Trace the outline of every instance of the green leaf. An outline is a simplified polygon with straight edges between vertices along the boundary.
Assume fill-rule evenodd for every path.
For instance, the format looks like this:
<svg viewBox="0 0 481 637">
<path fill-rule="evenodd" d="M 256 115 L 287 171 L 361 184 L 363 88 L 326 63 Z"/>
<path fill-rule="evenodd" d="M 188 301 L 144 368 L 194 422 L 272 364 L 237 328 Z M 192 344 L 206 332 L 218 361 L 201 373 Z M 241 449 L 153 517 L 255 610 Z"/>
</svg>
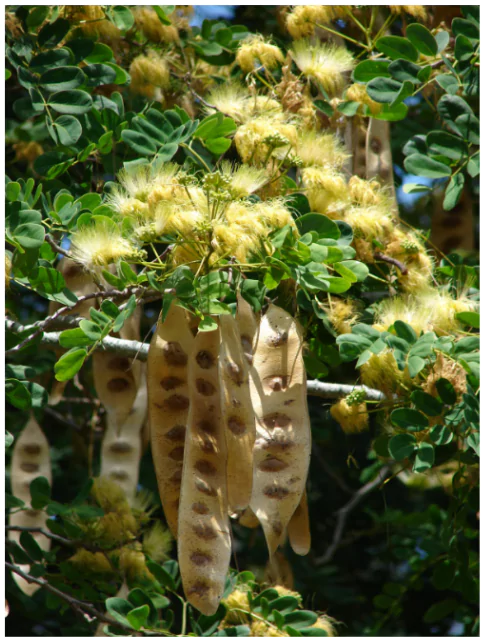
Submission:
<svg viewBox="0 0 481 637">
<path fill-rule="evenodd" d="M 451 168 L 445 164 L 424 155 L 414 153 L 405 158 L 404 165 L 406 171 L 419 176 L 427 177 L 436 179 L 451 176 Z"/>
<path fill-rule="evenodd" d="M 52 138 L 56 144 L 67 146 L 74 145 L 82 135 L 82 127 L 79 121 L 74 117 L 70 115 L 62 115 L 52 122 L 53 121 L 47 119 L 47 127 Z"/>
<path fill-rule="evenodd" d="M 428 416 L 436 416 L 441 414 L 443 410 L 443 406 L 441 402 L 434 397 L 427 393 L 421 390 L 416 390 L 411 393 L 411 399 L 415 405 L 417 409 L 421 410 L 425 414 Z"/>
<path fill-rule="evenodd" d="M 146 625 L 148 617 L 150 610 L 148 605 L 143 605 L 128 612 L 126 617 L 128 621 L 134 630 L 139 630 Z"/>
<path fill-rule="evenodd" d="M 336 223 L 326 216 L 318 213 L 309 213 L 300 217 L 295 221 L 301 234 L 305 234 L 314 231 L 317 233 L 319 238 L 325 238 L 338 239 L 340 235 L 340 231 Z"/>
<path fill-rule="evenodd" d="M 43 558 L 43 552 L 34 537 L 31 533 L 26 531 L 22 531 L 20 535 L 20 545 L 24 548 L 26 552 L 33 561 L 41 561 Z"/>
<path fill-rule="evenodd" d="M 174 592 L 177 589 L 174 578 L 171 575 L 164 567 L 149 559 L 147 559 L 147 566 L 150 571 L 154 576 L 159 584 L 163 587 Z"/>
<path fill-rule="evenodd" d="M 208 149 L 211 152 L 215 155 L 220 155 L 226 152 L 230 148 L 232 141 L 229 139 L 221 137 L 213 139 L 208 139 L 205 143 L 205 145 Z"/>
<path fill-rule="evenodd" d="M 426 138 L 426 142 L 431 153 L 435 155 L 443 155 L 451 159 L 458 160 L 467 155 L 468 151 L 466 143 L 457 136 L 456 136 L 444 131 L 430 131 Z"/>
<path fill-rule="evenodd" d="M 333 114 L 334 116 L 334 110 L 330 104 L 326 101 L 322 100 L 314 100 L 314 103 L 315 107 L 328 117 L 332 117 Z"/>
<path fill-rule="evenodd" d="M 414 86 L 412 82 L 406 79 L 403 83 L 398 93 L 391 103 L 390 106 L 394 108 L 400 104 L 402 104 L 406 98 L 411 96 L 414 91 Z"/>
<path fill-rule="evenodd" d="M 92 341 L 96 341 L 100 339 L 102 335 L 102 331 L 100 327 L 95 323 L 86 319 L 82 319 L 79 324 L 79 327 L 84 334 Z"/>
<path fill-rule="evenodd" d="M 419 23 L 412 23 L 407 26 L 406 33 L 408 39 L 422 55 L 429 56 L 435 56 L 438 51 L 438 44 L 434 37 L 426 27 Z"/>
<path fill-rule="evenodd" d="M 286 624 L 296 629 L 304 628 L 310 626 L 316 622 L 317 618 L 317 614 L 311 611 L 302 610 L 298 610 L 293 612 L 285 614 L 284 617 Z"/>
<path fill-rule="evenodd" d="M 455 390 L 453 386 L 450 381 L 444 378 L 440 378 L 435 383 L 438 394 L 444 404 L 450 405 L 454 405 L 457 399 L 457 395 Z"/>
<path fill-rule="evenodd" d="M 73 328 L 75 329 L 66 330 L 60 333 L 59 342 L 60 346 L 67 349 L 74 347 L 81 347 L 86 345 L 90 345 L 92 341 L 80 328 Z"/>
<path fill-rule="evenodd" d="M 370 97 L 377 102 L 389 104 L 395 100 L 402 86 L 399 82 L 390 78 L 379 77 L 370 81 L 367 85 L 367 92 Z"/>
<path fill-rule="evenodd" d="M 42 509 L 50 502 L 51 498 L 51 489 L 50 485 L 48 481 L 43 475 L 34 479 L 30 484 L 31 506 L 35 509 Z"/>
<path fill-rule="evenodd" d="M 128 7 L 124 6 L 113 6 L 111 13 L 113 23 L 122 31 L 129 30 L 134 25 L 135 21 L 134 17 L 132 13 Z"/>
<path fill-rule="evenodd" d="M 10 447 L 13 443 L 14 441 L 14 437 L 11 433 L 6 430 L 5 431 L 5 447 L 6 449 Z"/>
<path fill-rule="evenodd" d="M 208 316 L 203 318 L 200 322 L 198 327 L 199 331 L 212 331 L 216 330 L 218 326 L 215 320 L 211 317 Z"/>
<path fill-rule="evenodd" d="M 381 113 L 370 113 L 370 116 L 383 121 L 397 121 L 401 120 L 405 118 L 408 112 L 408 107 L 403 103 L 394 106 L 387 104 L 383 104 Z"/>
<path fill-rule="evenodd" d="M 103 85 L 116 83 L 115 82 L 117 74 L 114 68 L 105 64 L 100 63 L 90 64 L 82 69 L 83 70 L 87 79 L 87 85 L 91 87 L 95 87 Z"/>
<path fill-rule="evenodd" d="M 464 139 L 474 144 L 479 145 L 479 130 L 480 126 L 478 118 L 471 114 L 466 113 L 461 115 L 456 118 L 455 124 L 461 135 Z"/>
<path fill-rule="evenodd" d="M 404 322 L 400 320 L 396 320 L 393 325 L 397 335 L 406 341 L 410 344 L 414 344 L 417 340 L 417 335 L 413 328 L 409 324 Z"/>
<path fill-rule="evenodd" d="M 116 597 L 112 598 L 108 598 L 105 602 L 106 608 L 110 615 L 121 623 L 131 628 L 131 624 L 126 618 L 129 612 L 134 609 L 132 604 L 126 600 L 119 598 Z"/>
<path fill-rule="evenodd" d="M 16 379 L 6 379 L 5 384 L 5 395 L 7 400 L 15 407 L 21 410 L 27 410 L 31 409 L 31 395 L 27 388 L 23 384 L 22 382 Z"/>
<path fill-rule="evenodd" d="M 449 428 L 442 424 L 438 424 L 431 428 L 429 434 L 431 441 L 436 445 L 442 445 L 449 444 L 453 439 L 453 433 Z"/>
<path fill-rule="evenodd" d="M 155 11 L 159 19 L 162 23 L 166 25 L 170 25 L 172 23 L 171 22 L 167 16 L 167 14 L 172 12 L 172 7 L 175 7 L 172 5 L 157 6 L 152 6 Z M 168 10 L 171 9 L 170 11 Z"/>
<path fill-rule="evenodd" d="M 17 201 L 21 191 L 21 185 L 17 182 L 9 182 L 6 186 L 6 192 L 5 192 L 7 200 L 13 202 Z"/>
<path fill-rule="evenodd" d="M 54 47 L 64 39 L 70 29 L 70 21 L 60 18 L 53 22 L 49 23 L 41 29 L 38 35 L 37 42 L 40 47 Z"/>
<path fill-rule="evenodd" d="M 411 456 L 415 450 L 417 442 L 415 437 L 410 434 L 398 434 L 390 439 L 388 445 L 389 453 L 394 460 L 400 461 Z"/>
<path fill-rule="evenodd" d="M 429 469 L 433 466 L 435 457 L 434 447 L 430 444 L 426 442 L 420 442 L 417 451 L 413 466 L 413 471 L 417 473 L 421 473 Z"/>
<path fill-rule="evenodd" d="M 32 9 L 27 16 L 26 23 L 30 30 L 31 29 L 40 26 L 45 20 L 48 16 L 50 11 L 50 7 L 46 5 L 47 6 L 37 6 Z"/>
<path fill-rule="evenodd" d="M 95 42 L 92 52 L 85 57 L 85 61 L 89 64 L 97 63 L 110 62 L 113 58 L 113 53 L 111 48 L 105 44 L 99 42 Z"/>
<path fill-rule="evenodd" d="M 51 92 L 68 90 L 76 88 L 84 83 L 85 79 L 83 71 L 79 68 L 75 66 L 61 66 L 48 70 L 41 75 L 39 82 L 42 87 L 47 91 Z"/>
<path fill-rule="evenodd" d="M 30 249 L 39 248 L 44 243 L 45 233 L 44 227 L 38 224 L 30 223 L 25 223 L 16 227 L 13 235 L 15 239 L 23 248 Z"/>
<path fill-rule="evenodd" d="M 376 78 L 383 77 L 388 78 L 390 77 L 389 66 L 389 62 L 385 61 L 369 60 L 364 60 L 356 66 L 352 74 L 353 79 L 357 82 L 366 83 Z"/>
<path fill-rule="evenodd" d="M 48 102 L 49 106 L 55 111 L 63 114 L 80 115 L 87 113 L 91 109 L 93 104 L 91 96 L 86 92 L 82 90 L 67 90 L 63 91 L 60 91 L 51 95 Z"/>
<path fill-rule="evenodd" d="M 459 172 L 452 176 L 447 185 L 443 202 L 443 206 L 444 210 L 452 210 L 456 206 L 460 199 L 464 188 L 465 179 L 464 174 Z"/>
<path fill-rule="evenodd" d="M 419 84 L 418 74 L 422 70 L 421 67 L 407 60 L 399 59 L 389 64 L 389 71 L 393 79 L 399 82 L 410 81 L 414 84 Z"/>
<path fill-rule="evenodd" d="M 467 62 L 473 56 L 474 52 L 474 48 L 473 44 L 470 39 L 463 35 L 457 35 L 455 42 L 455 49 L 454 51 L 456 60 L 460 62 Z"/>
<path fill-rule="evenodd" d="M 336 109 L 347 117 L 352 117 L 356 114 L 359 107 L 359 103 L 354 101 L 346 101 L 338 104 Z"/>
<path fill-rule="evenodd" d="M 410 355 L 408 359 L 408 369 L 411 378 L 413 378 L 422 371 L 426 364 L 426 362 L 423 358 L 416 356 Z"/>
<path fill-rule="evenodd" d="M 74 377 L 76 373 L 80 370 L 87 355 L 87 350 L 83 348 L 78 348 L 76 347 L 63 355 L 57 362 L 54 367 L 56 381 L 67 381 Z"/>
<path fill-rule="evenodd" d="M 427 623 L 433 623 L 443 619 L 454 612 L 458 606 L 458 602 L 453 598 L 447 598 L 430 606 L 430 608 L 426 612 L 423 617 L 423 621 Z"/>
<path fill-rule="evenodd" d="M 132 130 L 123 130 L 121 134 L 121 139 L 136 152 L 143 156 L 152 155 L 156 153 L 157 147 L 155 143 L 150 138 L 143 134 Z"/>
<path fill-rule="evenodd" d="M 479 151 L 471 156 L 468 162 L 467 169 L 468 174 L 473 178 L 477 177 L 480 172 L 480 155 Z"/>
<path fill-rule="evenodd" d="M 409 431 L 421 431 L 429 427 L 428 419 L 421 413 L 415 409 L 405 408 L 399 408 L 392 411 L 390 418 L 394 425 Z"/>
<path fill-rule="evenodd" d="M 457 568 L 455 563 L 449 560 L 445 560 L 437 565 L 434 570 L 433 574 L 432 581 L 436 589 L 441 590 L 445 590 L 449 588 L 453 582 L 455 577 Z"/>
<path fill-rule="evenodd" d="M 438 101 L 437 109 L 440 116 L 452 131 L 461 136 L 462 134 L 456 123 L 457 118 L 464 114 L 474 118 L 474 113 L 470 107 L 464 99 L 456 95 L 445 95 Z"/>
<path fill-rule="evenodd" d="M 457 17 L 452 20 L 452 28 L 453 34 L 457 37 L 461 35 L 470 39 L 476 42 L 479 42 L 480 33 L 479 32 L 479 25 L 474 24 L 472 21 Z"/>
<path fill-rule="evenodd" d="M 459 320 L 473 328 L 480 329 L 480 317 L 479 312 L 469 311 L 464 312 L 460 312 L 455 315 L 457 320 Z"/>
<path fill-rule="evenodd" d="M 388 57 L 394 60 L 400 59 L 406 59 L 416 63 L 418 57 L 418 52 L 411 42 L 405 38 L 398 36 L 386 36 L 379 39 L 376 44 L 377 49 Z"/>
<path fill-rule="evenodd" d="M 435 38 L 437 46 L 437 53 L 441 53 L 446 47 L 449 43 L 450 38 L 450 34 L 446 31 L 441 30 L 436 33 Z"/>
</svg>

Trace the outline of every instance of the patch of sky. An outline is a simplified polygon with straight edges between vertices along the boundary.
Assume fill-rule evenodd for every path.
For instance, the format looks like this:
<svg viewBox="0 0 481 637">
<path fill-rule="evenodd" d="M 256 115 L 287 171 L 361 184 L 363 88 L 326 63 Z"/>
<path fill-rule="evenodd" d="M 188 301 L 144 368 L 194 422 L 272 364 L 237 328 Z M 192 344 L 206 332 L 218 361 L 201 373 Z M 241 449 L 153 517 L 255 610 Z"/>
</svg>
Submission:
<svg viewBox="0 0 481 637">
<path fill-rule="evenodd" d="M 224 19 L 231 20 L 235 14 L 236 5 L 194 5 L 195 12 L 193 17 L 190 22 L 191 26 L 195 26 L 200 27 L 204 19 Z"/>
</svg>

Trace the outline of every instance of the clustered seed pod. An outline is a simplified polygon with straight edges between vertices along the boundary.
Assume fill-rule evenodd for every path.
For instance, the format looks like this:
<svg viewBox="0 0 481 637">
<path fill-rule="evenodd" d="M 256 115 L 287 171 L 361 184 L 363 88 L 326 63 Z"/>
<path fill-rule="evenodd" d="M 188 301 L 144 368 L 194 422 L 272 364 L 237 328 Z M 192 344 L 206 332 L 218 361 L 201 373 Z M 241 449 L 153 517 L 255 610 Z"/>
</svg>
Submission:
<svg viewBox="0 0 481 637">
<path fill-rule="evenodd" d="M 215 613 L 222 597 L 231 554 L 231 541 L 227 502 L 225 415 L 222 408 L 221 381 L 219 365 L 220 333 L 219 329 L 208 332 L 199 331 L 196 336 L 191 357 L 189 361 L 188 382 L 191 389 L 180 503 L 178 548 L 180 569 L 185 593 L 188 601 L 204 614 L 209 615 Z"/>
<path fill-rule="evenodd" d="M 12 494 L 29 505 L 31 501 L 30 494 L 30 484 L 34 479 L 43 476 L 51 483 L 52 479 L 51 465 L 48 441 L 32 413 L 28 422 L 18 438 L 13 451 L 11 469 L 11 484 Z M 10 515 L 10 525 L 14 526 L 42 528 L 47 529 L 46 525 L 47 515 L 44 511 L 33 509 L 27 509 L 22 511 L 15 512 Z M 17 574 L 12 574 L 19 588 L 26 594 L 30 596 L 38 589 L 38 585 L 30 583 Z M 50 539 L 40 533 L 36 532 L 31 534 L 42 550 L 46 551 L 50 550 Z M 9 539 L 20 544 L 20 532 L 11 530 L 8 534 Z M 20 565 L 20 567 L 24 572 L 29 572 L 29 566 Z"/>
<path fill-rule="evenodd" d="M 148 405 L 152 452 L 159 490 L 167 522 L 173 535 L 177 537 L 178 516 L 184 445 L 189 403 L 188 362 L 193 347 L 194 339 L 184 310 L 173 303 L 164 322 L 161 314 L 150 345 L 147 365 Z"/>
<path fill-rule="evenodd" d="M 281 308 L 271 305 L 261 321 L 251 374 L 251 395 L 256 417 L 256 442 L 254 448 L 254 484 L 251 502 L 251 508 L 262 524 L 271 557 L 283 540 L 287 526 L 299 504 L 306 482 L 311 450 L 311 437 L 307 403 L 306 376 L 302 356 L 302 337 L 296 321 Z"/>
</svg>

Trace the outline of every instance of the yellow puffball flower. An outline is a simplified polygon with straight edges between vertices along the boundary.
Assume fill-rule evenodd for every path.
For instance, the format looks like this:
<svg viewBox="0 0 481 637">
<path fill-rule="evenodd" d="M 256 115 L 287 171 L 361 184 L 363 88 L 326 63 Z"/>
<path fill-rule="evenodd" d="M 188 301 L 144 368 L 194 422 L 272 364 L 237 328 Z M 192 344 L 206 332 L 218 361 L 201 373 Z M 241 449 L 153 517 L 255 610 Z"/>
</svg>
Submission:
<svg viewBox="0 0 481 637">
<path fill-rule="evenodd" d="M 306 193 L 311 209 L 316 212 L 325 213 L 329 205 L 334 201 L 347 201 L 348 197 L 348 191 L 347 184 L 343 175 L 329 168 L 309 167 L 302 170 L 302 181 L 306 188 Z"/>
<path fill-rule="evenodd" d="M 283 124 L 273 121 L 267 117 L 261 117 L 252 119 L 238 128 L 234 137 L 236 148 L 241 158 L 244 163 L 253 163 L 258 165 L 264 163 L 270 153 L 274 157 L 280 158 L 287 153 L 288 147 L 296 147 L 297 143 L 297 130 L 295 126 L 291 124 Z M 272 150 L 273 147 L 270 141 L 276 139 L 276 147 Z"/>
<path fill-rule="evenodd" d="M 332 417 L 339 423 L 346 434 L 357 433 L 361 432 L 369 428 L 369 419 L 366 404 L 363 402 L 359 404 L 349 404 L 347 399 L 343 398 L 333 405 L 330 410 Z"/>
<path fill-rule="evenodd" d="M 235 198 L 241 198 L 246 197 L 252 194 L 262 187 L 268 181 L 269 175 L 265 169 L 261 169 L 245 164 L 236 167 L 228 161 L 223 161 L 220 166 L 222 174 L 230 178 L 230 182 L 228 188 Z"/>
<path fill-rule="evenodd" d="M 135 21 L 135 25 L 144 35 L 148 40 L 155 43 L 168 42 L 179 42 L 179 33 L 177 28 L 173 25 L 165 25 L 161 23 L 154 9 L 145 7 L 138 7 L 133 12 Z"/>
<path fill-rule="evenodd" d="M 121 259 L 131 259 L 137 257 L 139 253 L 138 249 L 127 239 L 122 236 L 120 229 L 109 217 L 101 220 L 97 220 L 95 224 L 91 224 L 82 226 L 72 235 L 71 242 L 71 254 L 73 259 L 84 266 L 85 269 L 91 269 L 95 266 L 105 266 L 111 263 L 117 262 Z"/>
<path fill-rule="evenodd" d="M 286 26 L 289 33 L 295 39 L 303 37 L 310 36 L 314 34 L 316 24 L 328 24 L 339 17 L 344 17 L 346 14 L 346 9 L 350 9 L 349 5 L 342 6 L 320 5 L 297 5 L 288 15 L 286 19 Z"/>
<path fill-rule="evenodd" d="M 359 104 L 368 106 L 372 114 L 376 115 L 381 112 L 382 108 L 382 104 L 375 101 L 368 95 L 366 86 L 359 84 L 355 83 L 348 87 L 346 91 L 345 98 L 350 101 L 358 102 Z"/>
<path fill-rule="evenodd" d="M 108 573 L 113 571 L 113 567 L 103 552 L 91 552 L 83 548 L 79 548 L 73 556 L 68 560 L 75 564 L 79 569 L 96 573 Z"/>
<path fill-rule="evenodd" d="M 388 5 L 392 13 L 398 15 L 405 13 L 423 21 L 427 21 L 427 13 L 426 8 L 422 5 Z"/>
<path fill-rule="evenodd" d="M 120 549 L 119 556 L 119 567 L 120 571 L 130 583 L 140 580 L 146 580 L 155 581 L 154 577 L 147 567 L 145 556 L 141 549 L 141 545 L 138 543 L 134 543 Z"/>
<path fill-rule="evenodd" d="M 344 213 L 343 219 L 353 228 L 355 236 L 371 240 L 375 239 L 381 240 L 390 235 L 394 229 L 394 225 L 389 208 L 382 206 L 367 206 L 365 207 L 351 206 Z"/>
<path fill-rule="evenodd" d="M 247 592 L 235 588 L 234 591 L 225 599 L 221 601 L 227 608 L 227 613 L 223 621 L 223 626 L 234 626 L 248 623 L 250 608 Z"/>
<path fill-rule="evenodd" d="M 350 333 L 352 330 L 352 325 L 355 324 L 359 316 L 355 302 L 350 299 L 337 298 L 332 296 L 331 295 L 330 302 L 326 304 L 324 308 L 329 320 L 337 333 L 342 334 Z"/>
<path fill-rule="evenodd" d="M 261 620 L 256 620 L 251 624 L 250 633 L 251 635 L 259 637 L 259 636 L 272 637 L 283 637 L 289 634 L 280 630 L 274 625 Z"/>
<path fill-rule="evenodd" d="M 284 56 L 280 48 L 266 41 L 262 35 L 257 34 L 243 40 L 236 54 L 236 60 L 242 70 L 246 73 L 253 71 L 256 67 L 259 64 L 267 69 L 273 68 L 284 61 Z"/>
<path fill-rule="evenodd" d="M 306 131 L 299 134 L 296 150 L 296 154 L 302 161 L 303 165 L 307 167 L 314 166 L 336 168 L 341 168 L 345 162 L 349 155 L 344 149 L 339 139 L 331 133 L 325 132 Z"/>
<path fill-rule="evenodd" d="M 124 490 L 114 481 L 104 476 L 102 476 L 94 479 L 91 493 L 100 507 L 107 513 L 111 512 L 124 513 L 130 512 L 130 507 Z"/>
<path fill-rule="evenodd" d="M 142 543 L 144 553 L 149 556 L 153 560 L 159 562 L 165 561 L 169 556 L 170 551 L 172 550 L 173 538 L 169 530 L 160 521 L 156 521 L 152 528 L 149 529 L 144 535 Z"/>
<path fill-rule="evenodd" d="M 167 62 L 157 52 L 149 51 L 147 55 L 142 55 L 135 58 L 130 65 L 129 71 L 131 78 L 130 91 L 137 93 L 149 98 L 154 98 L 157 89 L 167 89 L 170 83 L 170 72 Z"/>
<path fill-rule="evenodd" d="M 391 396 L 400 390 L 402 383 L 409 382 L 409 376 L 406 376 L 398 367 L 397 363 L 391 350 L 384 350 L 378 354 L 371 354 L 370 358 L 360 367 L 360 371 L 362 383 L 368 386 L 381 391 L 388 396 Z"/>
<path fill-rule="evenodd" d="M 213 114 L 217 111 L 215 109 L 239 122 L 244 121 L 245 111 L 245 103 L 249 97 L 249 92 L 247 88 L 236 81 L 231 81 L 214 87 L 206 96 L 206 102 L 216 108 L 211 108 L 207 107 L 208 114 Z"/>
<path fill-rule="evenodd" d="M 373 205 L 377 206 L 386 202 L 386 196 L 383 194 L 381 184 L 374 180 L 369 181 L 355 176 L 350 178 L 348 185 L 350 198 L 352 203 L 363 206 L 368 206 Z"/>
<path fill-rule="evenodd" d="M 444 356 L 441 352 L 436 353 L 436 360 L 426 380 L 422 385 L 422 389 L 434 397 L 438 396 L 436 385 L 437 380 L 444 378 L 448 380 L 454 387 L 457 397 L 458 403 L 467 389 L 466 370 L 457 362 Z"/>
<path fill-rule="evenodd" d="M 334 620 L 327 615 L 323 614 L 324 615 L 319 616 L 315 623 L 313 624 L 312 628 L 317 628 L 322 630 L 326 633 L 327 637 L 336 637 L 337 633 L 334 626 Z"/>
<path fill-rule="evenodd" d="M 309 40 L 298 40 L 293 43 L 291 54 L 292 58 L 298 67 L 307 78 L 315 78 L 330 95 L 334 95 L 342 89 L 345 83 L 345 78 L 343 74 L 352 70 L 355 64 L 353 56 L 347 49 L 330 44 L 324 44 L 317 41 L 313 43 Z"/>
</svg>

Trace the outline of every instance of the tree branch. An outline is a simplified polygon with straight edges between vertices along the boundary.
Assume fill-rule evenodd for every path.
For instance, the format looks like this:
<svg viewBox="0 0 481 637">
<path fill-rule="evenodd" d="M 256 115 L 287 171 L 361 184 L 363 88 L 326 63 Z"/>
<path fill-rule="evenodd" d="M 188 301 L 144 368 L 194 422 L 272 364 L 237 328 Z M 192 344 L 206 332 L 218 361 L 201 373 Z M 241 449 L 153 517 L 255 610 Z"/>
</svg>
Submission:
<svg viewBox="0 0 481 637">
<path fill-rule="evenodd" d="M 21 532 L 25 531 L 31 533 L 39 533 L 50 539 L 59 543 L 67 547 L 75 547 L 78 543 L 74 541 L 68 539 L 56 534 L 54 534 L 42 528 L 32 527 L 26 527 L 11 525 L 6 525 L 5 528 L 6 531 L 17 531 Z"/>
<path fill-rule="evenodd" d="M 47 233 L 45 236 L 45 240 L 51 247 L 54 251 L 55 252 L 69 258 L 72 258 L 70 253 L 55 242 L 55 240 Z"/>
<path fill-rule="evenodd" d="M 405 264 L 394 258 L 389 256 L 378 252 L 374 254 L 376 260 L 379 260 L 393 265 L 397 267 L 401 272 L 404 276 L 409 272 Z"/>
<path fill-rule="evenodd" d="M 88 614 L 92 615 L 101 621 L 109 624 L 125 631 L 126 626 L 116 621 L 107 615 L 97 610 L 93 604 L 79 600 L 67 594 L 53 586 L 46 580 L 42 578 L 36 578 L 24 572 L 19 568 L 10 562 L 5 562 L 6 567 L 11 571 L 15 573 L 30 583 L 36 584 L 41 587 L 60 598 L 77 611 L 82 611 L 89 619 Z"/>
<path fill-rule="evenodd" d="M 324 565 L 330 562 L 337 550 L 341 542 L 347 520 L 350 514 L 361 502 L 366 496 L 383 483 L 385 478 L 391 472 L 391 467 L 386 465 L 381 468 L 377 476 L 372 480 L 361 487 L 346 504 L 336 512 L 337 522 L 334 532 L 332 541 L 323 555 L 316 560 L 316 566 Z"/>
<path fill-rule="evenodd" d="M 307 381 L 308 395 L 336 399 L 349 395 L 353 390 L 361 390 L 365 392 L 366 400 L 383 401 L 387 398 L 383 392 L 361 385 L 352 385 L 322 382 L 317 380 Z M 99 349 L 109 352 L 117 354 L 122 357 L 131 358 L 137 358 L 142 361 L 146 361 L 149 349 L 149 344 L 143 343 L 136 341 L 116 338 L 108 336 L 103 339 L 99 345 Z M 42 334 L 41 342 L 43 345 L 59 347 L 59 339 L 61 332 L 49 332 L 37 331 L 37 334 Z M 25 326 L 6 318 L 5 323 L 6 329 L 16 333 L 21 333 L 37 326 L 35 325 L 27 325 Z M 13 354 L 19 350 L 18 346 L 6 352 L 6 354 Z"/>
</svg>

